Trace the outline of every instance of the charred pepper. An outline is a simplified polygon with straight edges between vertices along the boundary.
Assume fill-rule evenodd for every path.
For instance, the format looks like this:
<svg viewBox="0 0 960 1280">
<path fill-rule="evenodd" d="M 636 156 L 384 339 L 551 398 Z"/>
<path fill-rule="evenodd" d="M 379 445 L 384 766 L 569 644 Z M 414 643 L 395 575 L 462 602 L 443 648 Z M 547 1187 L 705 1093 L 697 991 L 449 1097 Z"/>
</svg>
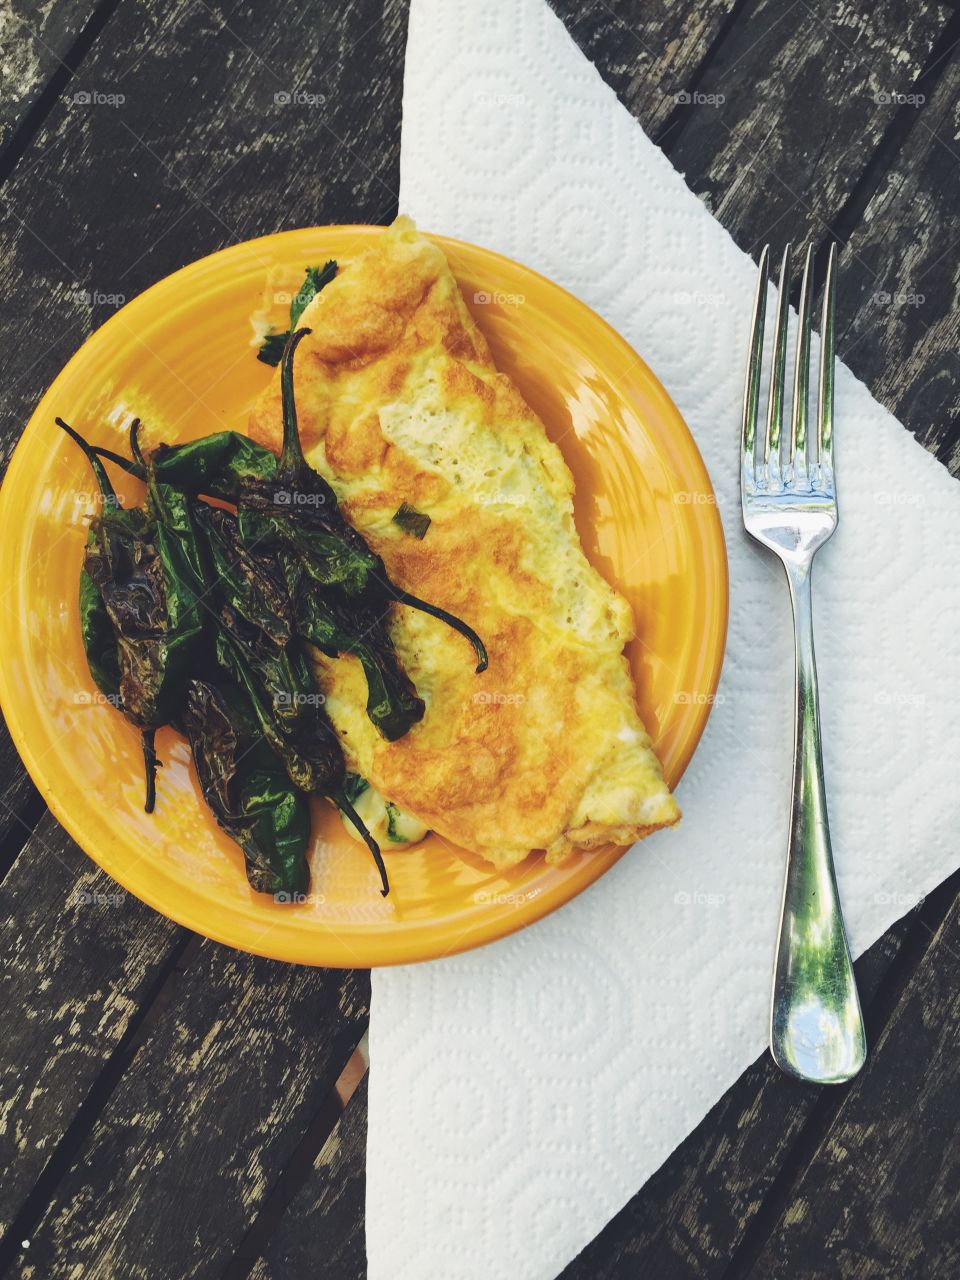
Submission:
<svg viewBox="0 0 960 1280">
<path fill-rule="evenodd" d="M 253 889 L 286 900 L 295 900 L 306 891 L 310 879 L 306 856 L 310 834 L 308 799 L 290 782 L 283 764 L 261 737 L 255 716 L 241 690 L 221 677 L 215 681 L 191 679 L 187 686 L 181 720 L 189 740 L 202 793 L 221 828 L 239 844 L 243 852 L 248 881 Z"/>
<path fill-rule="evenodd" d="M 390 741 L 398 739 L 424 717 L 425 705 L 400 663 L 387 630 L 385 615 L 356 605 L 336 592 L 323 589 L 309 579 L 295 557 L 286 554 L 284 561 L 289 593 L 294 608 L 294 623 L 297 633 L 332 658 L 348 652 L 358 658 L 367 682 L 367 715 L 382 735 Z"/>
<path fill-rule="evenodd" d="M 191 593 L 181 584 L 152 514 L 140 509 L 122 507 L 98 455 L 74 429 L 58 417 L 57 423 L 83 450 L 91 464 L 103 497 L 101 512 L 92 520 L 83 563 L 87 581 L 81 580 L 81 614 L 85 615 L 86 641 L 96 642 L 95 659 L 91 667 L 94 678 L 111 679 L 103 615 L 109 621 L 116 647 L 119 707 L 141 733 L 146 775 L 145 811 L 152 812 L 155 802 L 155 729 L 174 720 L 200 629 L 198 612 Z M 99 595 L 102 613 L 93 595 Z"/>
<path fill-rule="evenodd" d="M 197 505 L 196 518 L 205 535 L 213 570 L 210 592 L 217 618 L 215 653 L 218 664 L 242 690 L 261 734 L 282 762 L 292 783 L 302 791 L 327 796 L 345 813 L 369 847 L 381 876 L 383 895 L 390 890 L 379 846 L 373 840 L 343 789 L 346 770 L 340 742 L 326 712 L 299 637 L 282 632 L 286 599 L 278 590 L 280 584 L 257 558 L 230 560 L 230 549 L 239 545 L 235 516 L 225 510 Z"/>
</svg>

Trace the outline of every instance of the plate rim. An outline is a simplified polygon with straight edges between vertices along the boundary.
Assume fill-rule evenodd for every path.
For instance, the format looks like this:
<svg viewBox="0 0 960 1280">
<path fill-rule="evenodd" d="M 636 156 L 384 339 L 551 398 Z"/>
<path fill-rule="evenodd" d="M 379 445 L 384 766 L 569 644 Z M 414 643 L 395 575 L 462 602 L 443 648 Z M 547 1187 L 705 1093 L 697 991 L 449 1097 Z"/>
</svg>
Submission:
<svg viewBox="0 0 960 1280">
<path fill-rule="evenodd" d="M 33 749 L 21 717 L 11 714 L 12 698 L 7 663 L 0 663 L 0 706 L 12 740 L 30 776 L 53 815 L 88 858 L 132 895 L 166 918 L 220 944 L 282 962 L 334 968 L 369 968 L 421 962 L 457 954 L 504 938 L 546 917 L 590 888 L 634 846 L 610 847 L 588 855 L 583 881 L 516 903 L 490 905 L 489 910 L 446 946 L 440 945 L 434 919 L 418 920 L 393 933 L 390 926 L 346 926 L 345 935 L 336 925 L 320 924 L 317 932 L 336 939 L 341 953 L 335 958 L 304 956 L 297 932 L 278 928 L 263 931 L 260 945 L 254 936 L 239 943 L 229 930 L 203 918 L 203 899 L 177 900 L 174 910 L 153 893 L 131 888 L 106 847 L 98 857 L 89 851 Z M 422 234 L 448 252 L 455 277 L 455 251 L 462 249 L 505 264 L 510 274 L 519 273 L 562 295 L 572 307 L 585 312 L 630 359 L 626 367 L 639 368 L 649 380 L 681 435 L 699 474 L 698 490 L 711 497 L 698 513 L 712 532 L 712 564 L 717 607 L 712 616 L 712 656 L 704 681 L 710 695 L 700 704 L 698 721 L 670 785 L 675 789 L 699 746 L 710 715 L 725 656 L 729 616 L 729 569 L 725 538 L 711 478 L 692 432 L 666 388 L 646 361 L 604 317 L 557 282 L 521 262 L 481 245 L 422 229 Z M 356 233 L 361 242 L 387 229 L 383 224 L 348 223 L 285 229 L 226 246 L 173 270 L 130 299 L 84 340 L 41 394 L 13 450 L 0 489 L 0 548 L 20 470 L 26 466 L 31 428 L 69 370 L 92 346 L 98 349 L 123 322 L 123 314 L 182 277 L 200 273 L 264 244 L 310 235 Z M 357 956 L 349 942 L 354 940 L 371 955 Z M 13 551 L 4 551 L 3 560 L 13 560 Z"/>
</svg>

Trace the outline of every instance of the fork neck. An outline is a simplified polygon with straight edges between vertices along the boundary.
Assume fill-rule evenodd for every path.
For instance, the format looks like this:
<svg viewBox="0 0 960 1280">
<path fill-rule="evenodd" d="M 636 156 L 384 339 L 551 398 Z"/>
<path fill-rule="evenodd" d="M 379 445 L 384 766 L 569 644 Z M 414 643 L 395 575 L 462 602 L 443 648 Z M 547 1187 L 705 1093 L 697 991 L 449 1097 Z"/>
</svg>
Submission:
<svg viewBox="0 0 960 1280">
<path fill-rule="evenodd" d="M 800 792 L 805 795 L 810 806 L 810 812 L 817 824 L 826 829 L 826 810 L 823 789 L 818 684 L 814 644 L 811 582 L 812 556 L 794 560 L 784 560 L 789 586 L 795 626 L 796 684 L 795 758 L 795 800 Z"/>
</svg>

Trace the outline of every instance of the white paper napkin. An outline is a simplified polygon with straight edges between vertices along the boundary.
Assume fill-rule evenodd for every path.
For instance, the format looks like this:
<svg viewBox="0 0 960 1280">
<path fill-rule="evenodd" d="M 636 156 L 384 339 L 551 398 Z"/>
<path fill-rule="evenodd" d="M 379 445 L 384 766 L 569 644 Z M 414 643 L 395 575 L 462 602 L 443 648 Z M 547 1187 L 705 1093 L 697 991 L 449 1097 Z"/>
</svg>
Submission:
<svg viewBox="0 0 960 1280">
<path fill-rule="evenodd" d="M 786 588 L 779 565 L 747 541 L 740 526 L 736 464 L 742 374 L 755 269 L 624 109 L 542 0 L 412 0 L 403 107 L 401 208 L 429 228 L 500 250 L 560 282 L 607 318 L 644 356 L 677 402 L 707 462 L 723 512 L 731 579 L 728 649 L 718 702 L 679 793 L 683 824 L 636 847 L 596 886 L 553 916 L 513 937 L 461 958 L 373 974 L 366 1227 L 370 1280 L 521 1280 L 553 1277 L 602 1228 L 763 1049 L 786 836 L 792 715 L 792 637 Z M 818 559 L 814 582 L 826 773 L 838 874 L 853 950 L 861 952 L 960 863 L 960 806 L 954 772 L 960 749 L 960 488 L 847 370 L 837 377 L 836 433 L 841 507 L 840 530 Z"/>
</svg>

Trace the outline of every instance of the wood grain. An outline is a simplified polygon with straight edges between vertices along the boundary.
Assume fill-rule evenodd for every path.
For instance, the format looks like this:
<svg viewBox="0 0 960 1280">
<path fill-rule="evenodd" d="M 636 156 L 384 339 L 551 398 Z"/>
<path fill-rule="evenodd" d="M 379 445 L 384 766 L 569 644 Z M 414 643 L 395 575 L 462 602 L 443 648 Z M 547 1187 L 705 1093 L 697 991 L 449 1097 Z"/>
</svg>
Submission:
<svg viewBox="0 0 960 1280">
<path fill-rule="evenodd" d="M 3 721 L 0 719 L 0 810 L 0 881 L 6 875 L 20 850 L 29 838 L 46 809 L 45 805 L 28 775 Z"/>
<path fill-rule="evenodd" d="M 955 473 L 960 474 L 960 211 L 960 52 L 952 51 L 929 101 L 914 110 L 915 120 L 881 184 L 850 237 L 839 276 L 838 317 L 839 348 L 846 362 L 917 437 Z"/>
<path fill-rule="evenodd" d="M 956 1049 L 960 1028 L 960 906 L 957 902 L 941 926 L 865 1068 L 857 1088 L 849 1092 L 798 1181 L 781 1218 L 748 1274 L 753 1280 L 802 1275 L 813 1280 L 842 1277 L 846 1280 L 870 1280 L 894 1276 L 933 1280 L 956 1275 L 960 1269 L 960 1234 L 957 1229 L 960 1180 L 956 1154 L 960 1131 L 960 1069 Z"/>
<path fill-rule="evenodd" d="M 194 0 L 175 0 L 170 5 L 120 6 L 84 61 L 76 83 L 101 100 L 83 104 L 65 92 L 7 184 L 0 219 L 0 284 L 8 301 L 0 323 L 5 358 L 4 413 L 0 426 L 0 457 L 5 461 L 41 392 L 85 337 L 125 300 L 191 260 L 235 242 L 285 227 L 331 222 L 383 222 L 393 217 L 397 204 L 401 83 L 405 4 L 395 0 L 305 6 L 284 11 L 234 2 L 214 8 Z"/>
<path fill-rule="evenodd" d="M 53 0 L 44 4 L 39 0 L 7 0 L 0 7 L 0 49 L 4 50 L 2 88 L 0 95 L 0 165 L 4 160 L 4 154 L 16 131 L 41 98 L 58 71 L 69 74 L 71 56 L 79 37 L 98 9 L 97 0 Z"/>
<path fill-rule="evenodd" d="M 369 975 L 286 966 L 205 943 L 177 986 L 172 1001 L 134 1057 L 34 1230 L 21 1272 L 25 1280 L 50 1276 L 65 1257 L 89 1280 L 152 1280 L 156 1276 L 219 1277 L 362 1035 L 368 1019 Z"/>
<path fill-rule="evenodd" d="M 365 1078 L 349 1101 L 340 1120 L 317 1159 L 306 1182 L 285 1215 L 267 1251 L 255 1264 L 249 1280 L 315 1280 L 320 1272 L 332 1280 L 362 1280 L 366 1273 L 365 1239 L 363 1230 L 367 1099 L 367 1082 Z"/>
<path fill-rule="evenodd" d="M 611 0 L 549 0 L 552 7 L 588 60 L 602 71 L 603 78 L 650 135 L 655 137 L 679 107 L 678 96 L 696 89 L 701 65 L 706 61 L 734 11 L 736 0 L 710 0 L 694 5 L 679 5 L 663 0 Z"/>
<path fill-rule="evenodd" d="M 22 850 L 0 889 L 5 961 L 0 989 L 0 1022 L 4 1028 L 0 1120 L 0 1230 L 8 1229 L 161 972 L 174 954 L 184 932 L 124 892 L 94 865 L 48 814 Z"/>
<path fill-rule="evenodd" d="M 898 110 L 891 96 L 909 93 L 946 22 L 949 11 L 934 4 L 918 6 L 907 0 L 882 0 L 869 6 L 837 4 L 830 0 L 750 0 L 697 88 L 707 101 L 695 104 L 664 143 L 667 153 L 697 194 L 742 247 L 754 253 L 765 240 L 821 243 Z"/>
</svg>

